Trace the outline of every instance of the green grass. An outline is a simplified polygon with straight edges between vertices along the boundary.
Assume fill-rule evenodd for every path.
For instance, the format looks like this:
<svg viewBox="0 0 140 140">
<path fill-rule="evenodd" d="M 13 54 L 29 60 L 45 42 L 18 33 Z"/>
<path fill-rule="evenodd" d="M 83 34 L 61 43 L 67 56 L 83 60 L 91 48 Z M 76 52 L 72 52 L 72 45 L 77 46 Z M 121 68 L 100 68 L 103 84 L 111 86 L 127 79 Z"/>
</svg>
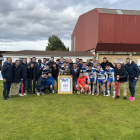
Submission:
<svg viewBox="0 0 140 140">
<path fill-rule="evenodd" d="M 47 94 L 43 96 L 29 95 L 25 97 L 15 98 L 7 101 L 3 101 L 2 93 L 3 89 L 2 82 L 1 80 L 0 85 L 0 140 L 140 140 L 140 96 L 136 95 L 136 100 L 132 102 L 123 99 L 123 94 L 121 94 L 121 98 L 116 100 L 110 97 L 106 97 L 100 96 L 99 97 L 88 95 L 81 94 L 79 95 L 75 94 L 69 95 Z M 136 87 L 136 93 L 140 95 L 140 87 Z M 140 79 L 136 85 L 139 86 L 140 84 Z M 130 96 L 130 92 L 128 91 L 128 97 Z"/>
</svg>

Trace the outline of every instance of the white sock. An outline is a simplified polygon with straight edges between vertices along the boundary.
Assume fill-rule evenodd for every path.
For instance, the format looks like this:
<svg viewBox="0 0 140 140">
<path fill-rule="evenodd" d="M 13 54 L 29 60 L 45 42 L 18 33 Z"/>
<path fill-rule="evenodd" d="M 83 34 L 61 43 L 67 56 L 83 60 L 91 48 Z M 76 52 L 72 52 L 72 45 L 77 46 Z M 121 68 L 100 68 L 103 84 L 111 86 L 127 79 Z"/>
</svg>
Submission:
<svg viewBox="0 0 140 140">
<path fill-rule="evenodd" d="M 110 89 L 107 89 L 108 94 L 110 95 Z"/>
<path fill-rule="evenodd" d="M 115 97 L 116 93 L 116 90 L 113 90 L 113 94 Z"/>
</svg>

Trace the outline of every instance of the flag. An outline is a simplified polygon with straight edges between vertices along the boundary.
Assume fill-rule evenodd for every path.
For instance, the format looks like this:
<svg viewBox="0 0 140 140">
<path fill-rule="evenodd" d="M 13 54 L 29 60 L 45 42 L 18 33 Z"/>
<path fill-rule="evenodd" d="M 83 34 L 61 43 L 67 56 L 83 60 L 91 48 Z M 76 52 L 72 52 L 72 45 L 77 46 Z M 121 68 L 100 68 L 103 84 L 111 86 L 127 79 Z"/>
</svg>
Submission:
<svg viewBox="0 0 140 140">
<path fill-rule="evenodd" d="M 116 91 L 115 100 L 117 98 L 118 94 L 119 86 L 119 82 L 116 82 L 115 86 L 116 84 Z"/>
</svg>

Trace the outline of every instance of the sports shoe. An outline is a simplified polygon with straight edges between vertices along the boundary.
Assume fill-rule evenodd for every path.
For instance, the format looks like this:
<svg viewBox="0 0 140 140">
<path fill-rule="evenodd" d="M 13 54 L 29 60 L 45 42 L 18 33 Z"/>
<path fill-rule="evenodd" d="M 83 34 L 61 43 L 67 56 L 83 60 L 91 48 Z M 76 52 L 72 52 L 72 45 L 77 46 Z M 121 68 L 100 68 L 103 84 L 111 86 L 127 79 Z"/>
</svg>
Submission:
<svg viewBox="0 0 140 140">
<path fill-rule="evenodd" d="M 94 93 L 91 94 L 94 95 Z"/>
<path fill-rule="evenodd" d="M 115 95 L 113 95 L 112 98 L 115 98 Z"/>
<path fill-rule="evenodd" d="M 109 94 L 106 95 L 107 97 L 111 95 Z"/>
<path fill-rule="evenodd" d="M 87 92 L 84 93 L 87 94 Z"/>
<path fill-rule="evenodd" d="M 80 94 L 80 91 L 77 91 L 77 94 Z"/>
<path fill-rule="evenodd" d="M 52 93 L 55 93 L 53 89 Z"/>
<path fill-rule="evenodd" d="M 132 97 L 128 100 L 133 101 L 134 101 L 134 98 Z"/>
<path fill-rule="evenodd" d="M 40 96 L 40 92 L 35 93 L 39 96 Z"/>
<path fill-rule="evenodd" d="M 91 95 L 91 93 L 90 91 L 88 95 Z"/>
<path fill-rule="evenodd" d="M 20 93 L 19 96 L 25 96 L 23 95 L 25 94 L 22 95 L 22 93 Z"/>
<path fill-rule="evenodd" d="M 28 94 L 24 93 L 22 94 L 25 96 Z"/>
<path fill-rule="evenodd" d="M 129 99 L 133 97 L 131 96 L 130 96 Z"/>
</svg>

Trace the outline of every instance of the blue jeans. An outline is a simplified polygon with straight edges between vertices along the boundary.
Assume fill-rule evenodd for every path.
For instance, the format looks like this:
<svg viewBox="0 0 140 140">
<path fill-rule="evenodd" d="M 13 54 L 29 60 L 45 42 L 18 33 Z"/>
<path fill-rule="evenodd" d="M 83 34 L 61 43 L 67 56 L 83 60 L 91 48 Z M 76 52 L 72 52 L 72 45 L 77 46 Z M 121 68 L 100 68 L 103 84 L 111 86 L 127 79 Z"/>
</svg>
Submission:
<svg viewBox="0 0 140 140">
<path fill-rule="evenodd" d="M 4 86 L 3 84 L 4 87 L 3 92 L 3 98 L 6 99 L 9 95 L 11 84 L 13 82 L 9 81 L 3 82 Z"/>
<path fill-rule="evenodd" d="M 73 81 L 73 93 L 75 91 L 76 92 L 77 91 L 76 87 L 77 83 L 77 81 Z"/>
<path fill-rule="evenodd" d="M 25 93 L 27 88 L 27 79 L 23 79 L 23 93 Z M 21 85 L 20 83 L 20 88 L 19 93 L 21 93 Z"/>
<path fill-rule="evenodd" d="M 32 92 L 32 79 L 27 79 L 27 92 Z"/>
<path fill-rule="evenodd" d="M 132 97 L 134 97 L 135 93 L 135 87 L 138 80 L 139 79 L 133 79 L 135 80 L 129 79 L 129 87 L 131 94 Z"/>
</svg>

